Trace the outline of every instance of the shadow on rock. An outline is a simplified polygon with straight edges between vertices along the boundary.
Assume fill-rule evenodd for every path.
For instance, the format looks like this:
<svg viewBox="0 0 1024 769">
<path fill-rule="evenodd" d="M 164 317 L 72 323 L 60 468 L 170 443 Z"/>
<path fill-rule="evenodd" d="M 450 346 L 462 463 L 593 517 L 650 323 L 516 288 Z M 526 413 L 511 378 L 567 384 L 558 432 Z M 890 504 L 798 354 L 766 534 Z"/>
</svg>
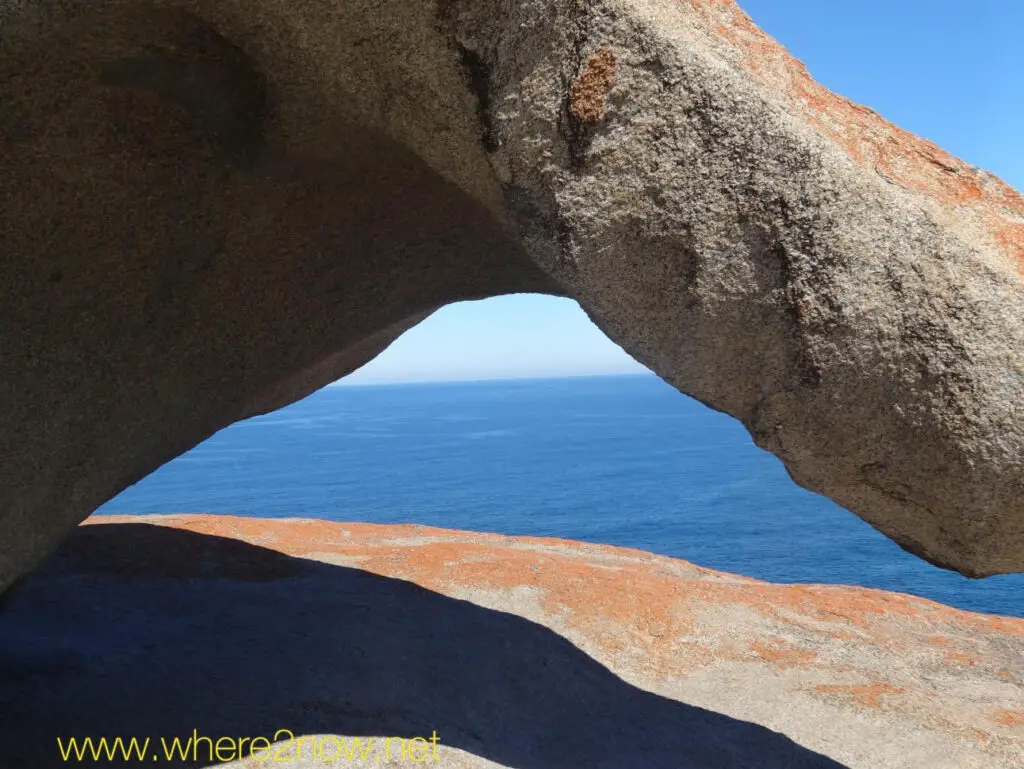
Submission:
<svg viewBox="0 0 1024 769">
<path fill-rule="evenodd" d="M 553 631 L 521 617 L 450 598 L 404 581 L 289 556 L 235 540 L 142 524 L 110 524 L 81 528 L 45 566 L 19 585 L 0 613 L 0 766 L 67 767 L 57 752 L 57 736 L 186 737 L 196 730 L 203 736 L 271 736 L 281 728 L 300 734 L 439 736 L 441 748 L 452 746 L 516 769 L 741 767 L 843 769 L 842 765 L 764 727 L 652 694 L 630 685 Z"/>
</svg>

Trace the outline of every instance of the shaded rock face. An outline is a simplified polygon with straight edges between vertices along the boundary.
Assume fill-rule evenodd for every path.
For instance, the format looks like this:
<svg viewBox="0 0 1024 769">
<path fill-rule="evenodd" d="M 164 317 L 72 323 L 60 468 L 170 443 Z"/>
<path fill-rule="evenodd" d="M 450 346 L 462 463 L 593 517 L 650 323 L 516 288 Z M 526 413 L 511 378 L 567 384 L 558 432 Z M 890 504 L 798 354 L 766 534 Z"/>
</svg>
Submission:
<svg viewBox="0 0 1024 769">
<path fill-rule="evenodd" d="M 1024 570 L 1024 201 L 1008 186 L 823 89 L 728 0 L 644 0 L 501 3 L 295 0 L 65 3 L 0 3 L 0 127 L 6 162 L 0 181 L 0 361 L 0 589 L 28 569 L 101 502 L 231 422 L 287 404 L 368 361 L 406 329 L 445 303 L 515 291 L 571 295 L 612 339 L 679 389 L 741 420 L 758 444 L 782 459 L 796 483 L 835 499 L 920 557 L 974 576 Z"/>
<path fill-rule="evenodd" d="M 272 736 L 280 728 L 301 735 L 440 737 L 437 767 L 578 767 L 901 769 L 1019 768 L 1024 760 L 1024 620 L 965 612 L 904 595 L 847 587 L 769 584 L 638 551 L 557 540 L 483 535 L 429 528 L 205 516 L 124 516 L 81 527 L 52 560 L 7 595 L 0 613 L 0 738 L 9 766 L 64 766 L 56 751 L 56 737 L 92 735 L 158 737 Z"/>
</svg>

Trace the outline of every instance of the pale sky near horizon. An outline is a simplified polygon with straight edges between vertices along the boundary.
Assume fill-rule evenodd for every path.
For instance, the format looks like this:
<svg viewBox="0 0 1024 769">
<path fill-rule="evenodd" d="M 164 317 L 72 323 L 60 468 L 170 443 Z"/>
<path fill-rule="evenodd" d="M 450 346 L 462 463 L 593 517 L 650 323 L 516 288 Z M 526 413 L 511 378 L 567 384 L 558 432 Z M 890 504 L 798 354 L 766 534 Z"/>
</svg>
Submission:
<svg viewBox="0 0 1024 769">
<path fill-rule="evenodd" d="M 740 5 L 754 20 L 807 66 L 812 76 L 826 87 L 874 110 L 898 126 L 932 141 L 967 162 L 993 172 L 1018 190 L 1024 190 L 1024 49 L 1019 37 L 1024 27 L 1024 0 L 852 0 L 740 0 Z M 599 331 L 572 300 L 532 295 L 517 295 L 447 306 L 405 334 L 376 359 L 343 381 L 349 383 L 493 378 L 639 372 L 645 370 Z"/>
</svg>

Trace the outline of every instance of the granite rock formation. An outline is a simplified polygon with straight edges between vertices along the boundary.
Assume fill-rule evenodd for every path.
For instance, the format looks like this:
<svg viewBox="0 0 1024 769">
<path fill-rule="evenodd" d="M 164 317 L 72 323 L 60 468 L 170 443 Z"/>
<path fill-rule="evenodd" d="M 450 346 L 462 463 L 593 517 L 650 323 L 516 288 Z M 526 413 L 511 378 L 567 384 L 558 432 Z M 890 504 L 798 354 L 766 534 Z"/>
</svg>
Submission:
<svg viewBox="0 0 1024 769">
<path fill-rule="evenodd" d="M 0 131 L 5 160 L 0 182 L 0 453 L 0 589 L 33 566 L 100 503 L 231 422 L 292 402 L 372 358 L 399 334 L 444 303 L 511 292 L 546 292 L 572 296 L 612 339 L 679 389 L 741 420 L 758 444 L 782 459 L 796 483 L 832 498 L 925 560 L 974 576 L 1024 570 L 1024 202 L 1011 187 L 824 89 L 729 0 L 440 0 L 412 4 L 401 0 L 103 0 L 0 1 Z"/>
<path fill-rule="evenodd" d="M 286 728 L 296 735 L 439 737 L 437 759 L 423 765 L 446 767 L 664 769 L 1020 769 L 1024 762 L 1024 620 L 964 612 L 911 596 L 850 587 L 770 584 L 639 551 L 558 540 L 466 533 L 431 528 L 200 516 L 101 517 L 80 528 L 52 560 L 7 595 L 0 622 L 0 766 L 44 768 L 68 765 L 57 757 L 55 736 L 118 735 L 158 739 L 192 735 L 256 738 Z M 308 742 L 302 766 L 348 766 L 313 762 Z M 267 766 L 251 757 L 236 766 Z"/>
</svg>

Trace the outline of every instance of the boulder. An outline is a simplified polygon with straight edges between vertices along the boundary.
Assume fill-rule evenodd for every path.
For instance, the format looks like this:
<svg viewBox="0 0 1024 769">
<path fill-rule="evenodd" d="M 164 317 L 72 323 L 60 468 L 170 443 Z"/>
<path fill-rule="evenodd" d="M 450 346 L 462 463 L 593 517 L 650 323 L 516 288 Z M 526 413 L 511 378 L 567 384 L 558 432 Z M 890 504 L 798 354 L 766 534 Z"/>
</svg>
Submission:
<svg viewBox="0 0 1024 769">
<path fill-rule="evenodd" d="M 292 402 L 371 359 L 401 332 L 447 302 L 513 292 L 542 292 L 572 296 L 613 340 L 680 390 L 742 421 L 758 445 L 780 457 L 796 483 L 834 499 L 920 557 L 971 576 L 1024 570 L 1024 202 L 1004 183 L 824 89 L 729 0 L 443 0 L 412 4 L 399 0 L 211 0 L 0 3 L 0 129 L 6 160 L 0 179 L 0 361 L 0 590 L 34 565 L 98 505 L 231 422 Z"/>
<path fill-rule="evenodd" d="M 226 738 L 220 758 L 238 759 L 238 739 L 268 737 L 296 767 L 331 766 L 339 737 L 360 738 L 379 766 L 410 766 L 410 758 L 385 761 L 385 737 L 437 739 L 437 754 L 416 753 L 436 767 L 741 769 L 1020 769 L 1024 760 L 1024 620 L 959 611 L 918 597 L 852 587 L 769 584 L 646 552 L 560 540 L 471 533 L 413 526 L 173 515 L 100 517 L 79 528 L 51 560 L 8 594 L 0 616 L 0 737 L 6 766 L 62 767 L 56 737 L 150 738 L 151 752 L 165 765 L 160 738 Z M 197 745 L 191 766 L 219 766 L 206 742 Z M 254 769 L 269 762 L 259 753 L 232 764 Z"/>
</svg>

